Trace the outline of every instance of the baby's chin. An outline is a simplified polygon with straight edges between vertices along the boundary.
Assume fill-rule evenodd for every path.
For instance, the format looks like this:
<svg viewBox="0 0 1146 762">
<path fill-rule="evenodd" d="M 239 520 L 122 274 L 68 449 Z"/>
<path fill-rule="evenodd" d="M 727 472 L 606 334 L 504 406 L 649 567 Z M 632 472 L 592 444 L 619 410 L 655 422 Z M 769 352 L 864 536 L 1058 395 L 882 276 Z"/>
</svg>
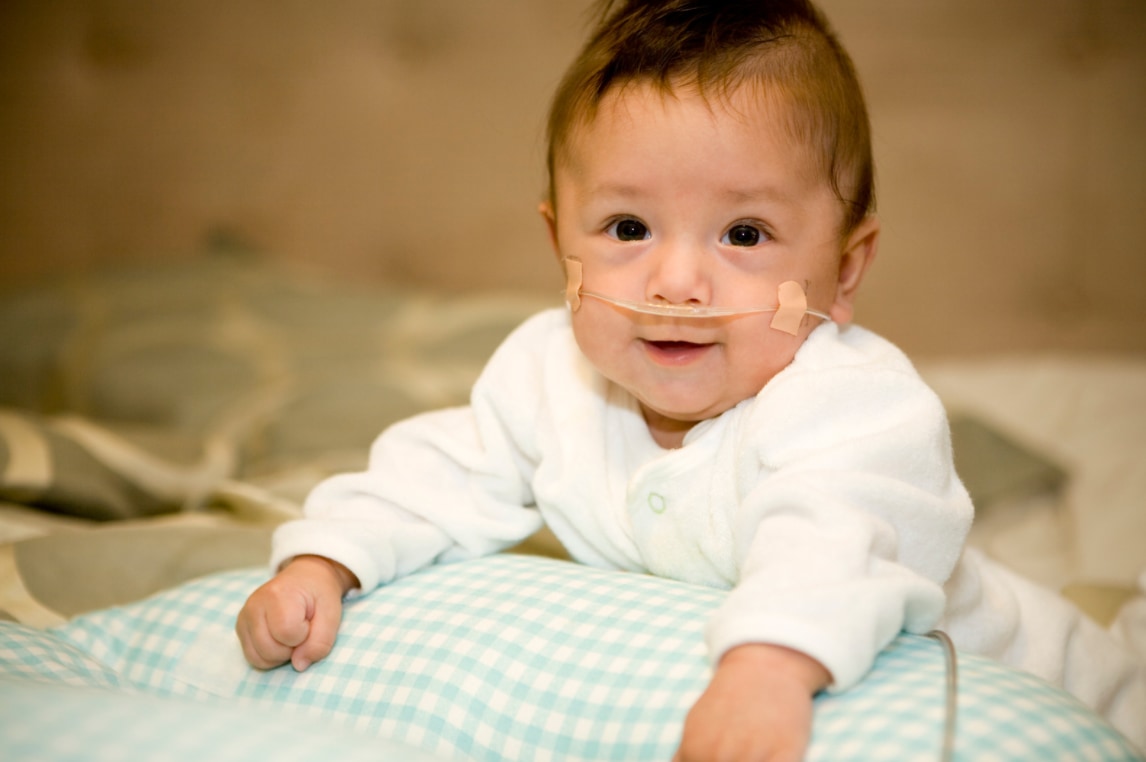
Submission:
<svg viewBox="0 0 1146 762">
<path fill-rule="evenodd" d="M 637 400 L 646 420 L 663 419 L 667 422 L 675 422 L 684 429 L 688 429 L 700 422 L 717 417 L 756 396 L 773 374 L 759 384 L 759 388 L 754 384 L 743 384 L 730 388 L 716 389 L 710 384 L 700 384 L 710 388 L 691 390 L 687 384 L 675 389 L 671 388 L 628 390 Z"/>
<path fill-rule="evenodd" d="M 682 437 L 698 423 L 718 416 L 740 403 L 718 404 L 702 410 L 674 409 L 664 406 L 652 405 L 641 399 L 640 406 L 644 419 L 652 432 L 662 432 L 668 435 L 678 434 Z"/>
</svg>

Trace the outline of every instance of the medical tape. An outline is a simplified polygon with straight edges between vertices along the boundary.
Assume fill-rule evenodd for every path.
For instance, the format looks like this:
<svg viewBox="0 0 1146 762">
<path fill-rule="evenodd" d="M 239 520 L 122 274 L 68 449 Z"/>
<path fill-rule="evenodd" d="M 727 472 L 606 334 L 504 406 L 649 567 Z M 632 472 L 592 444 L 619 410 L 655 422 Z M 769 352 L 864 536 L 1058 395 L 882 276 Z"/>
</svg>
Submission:
<svg viewBox="0 0 1146 762">
<path fill-rule="evenodd" d="M 806 293 L 799 283 L 792 281 L 787 281 L 780 284 L 778 288 L 778 296 L 779 304 L 770 325 L 774 329 L 793 335 L 797 335 L 804 316 L 808 313 Z"/>
<path fill-rule="evenodd" d="M 566 273 L 566 291 L 565 295 L 566 301 L 572 312 L 579 311 L 581 300 L 582 270 L 582 265 L 581 261 L 575 258 L 567 257 L 563 259 Z"/>
</svg>

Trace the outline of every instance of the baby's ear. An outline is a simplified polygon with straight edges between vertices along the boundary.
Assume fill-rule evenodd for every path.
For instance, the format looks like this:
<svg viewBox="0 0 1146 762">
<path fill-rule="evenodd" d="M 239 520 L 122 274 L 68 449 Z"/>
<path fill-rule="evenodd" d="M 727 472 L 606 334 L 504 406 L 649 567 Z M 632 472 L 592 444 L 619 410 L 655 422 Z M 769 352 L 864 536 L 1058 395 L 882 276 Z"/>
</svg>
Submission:
<svg viewBox="0 0 1146 762">
<path fill-rule="evenodd" d="M 551 245 L 558 259 L 562 259 L 558 242 L 557 232 L 556 215 L 555 210 L 551 202 L 547 200 L 540 203 L 538 207 L 538 211 L 545 221 Z"/>
<path fill-rule="evenodd" d="M 856 296 L 864 275 L 876 257 L 880 230 L 880 221 L 873 215 L 867 215 L 846 238 L 841 256 L 835 299 L 829 311 L 833 321 L 841 325 L 850 322 L 853 316 Z"/>
</svg>

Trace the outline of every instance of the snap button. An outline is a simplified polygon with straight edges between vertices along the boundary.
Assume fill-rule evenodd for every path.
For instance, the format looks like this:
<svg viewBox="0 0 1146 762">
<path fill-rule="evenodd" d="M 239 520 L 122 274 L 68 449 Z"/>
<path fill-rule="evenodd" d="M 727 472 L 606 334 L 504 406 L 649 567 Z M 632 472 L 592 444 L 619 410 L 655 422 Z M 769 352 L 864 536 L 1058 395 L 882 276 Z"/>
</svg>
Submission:
<svg viewBox="0 0 1146 762">
<path fill-rule="evenodd" d="M 650 493 L 648 496 L 648 506 L 655 514 L 661 514 L 667 509 L 667 501 L 665 497 L 657 493 Z"/>
</svg>

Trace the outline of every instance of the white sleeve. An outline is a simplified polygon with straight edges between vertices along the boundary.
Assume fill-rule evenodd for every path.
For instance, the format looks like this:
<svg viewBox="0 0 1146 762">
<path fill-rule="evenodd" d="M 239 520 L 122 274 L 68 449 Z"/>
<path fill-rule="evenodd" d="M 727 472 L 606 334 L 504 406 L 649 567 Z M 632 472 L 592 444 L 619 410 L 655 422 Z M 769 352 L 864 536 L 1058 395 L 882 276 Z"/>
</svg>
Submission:
<svg viewBox="0 0 1146 762">
<path fill-rule="evenodd" d="M 382 433 L 372 446 L 367 471 L 334 476 L 317 485 L 304 504 L 304 518 L 284 524 L 275 531 L 271 562 L 273 570 L 297 554 L 316 554 L 341 562 L 359 578 L 362 593 L 436 561 L 451 561 L 491 554 L 519 542 L 542 526 L 529 484 L 536 461 L 531 448 L 529 427 L 520 425 L 531 418 L 531 398 L 536 397 L 534 346 L 540 331 L 536 319 L 523 325 L 496 352 L 474 388 L 470 406 L 426 413 L 395 424 Z"/>
<path fill-rule="evenodd" d="M 946 415 L 938 399 L 908 366 L 875 364 L 866 366 L 810 367 L 778 375 L 754 411 L 749 424 L 769 430 L 753 452 L 763 475 L 741 504 L 737 520 L 740 581 L 708 627 L 709 647 L 715 659 L 736 645 L 759 642 L 788 646 L 816 658 L 831 672 L 835 689 L 850 687 L 868 671 L 875 657 L 901 630 L 924 632 L 937 624 L 946 605 L 942 585 L 957 564 L 972 517 L 971 501 L 954 471 Z"/>
</svg>

